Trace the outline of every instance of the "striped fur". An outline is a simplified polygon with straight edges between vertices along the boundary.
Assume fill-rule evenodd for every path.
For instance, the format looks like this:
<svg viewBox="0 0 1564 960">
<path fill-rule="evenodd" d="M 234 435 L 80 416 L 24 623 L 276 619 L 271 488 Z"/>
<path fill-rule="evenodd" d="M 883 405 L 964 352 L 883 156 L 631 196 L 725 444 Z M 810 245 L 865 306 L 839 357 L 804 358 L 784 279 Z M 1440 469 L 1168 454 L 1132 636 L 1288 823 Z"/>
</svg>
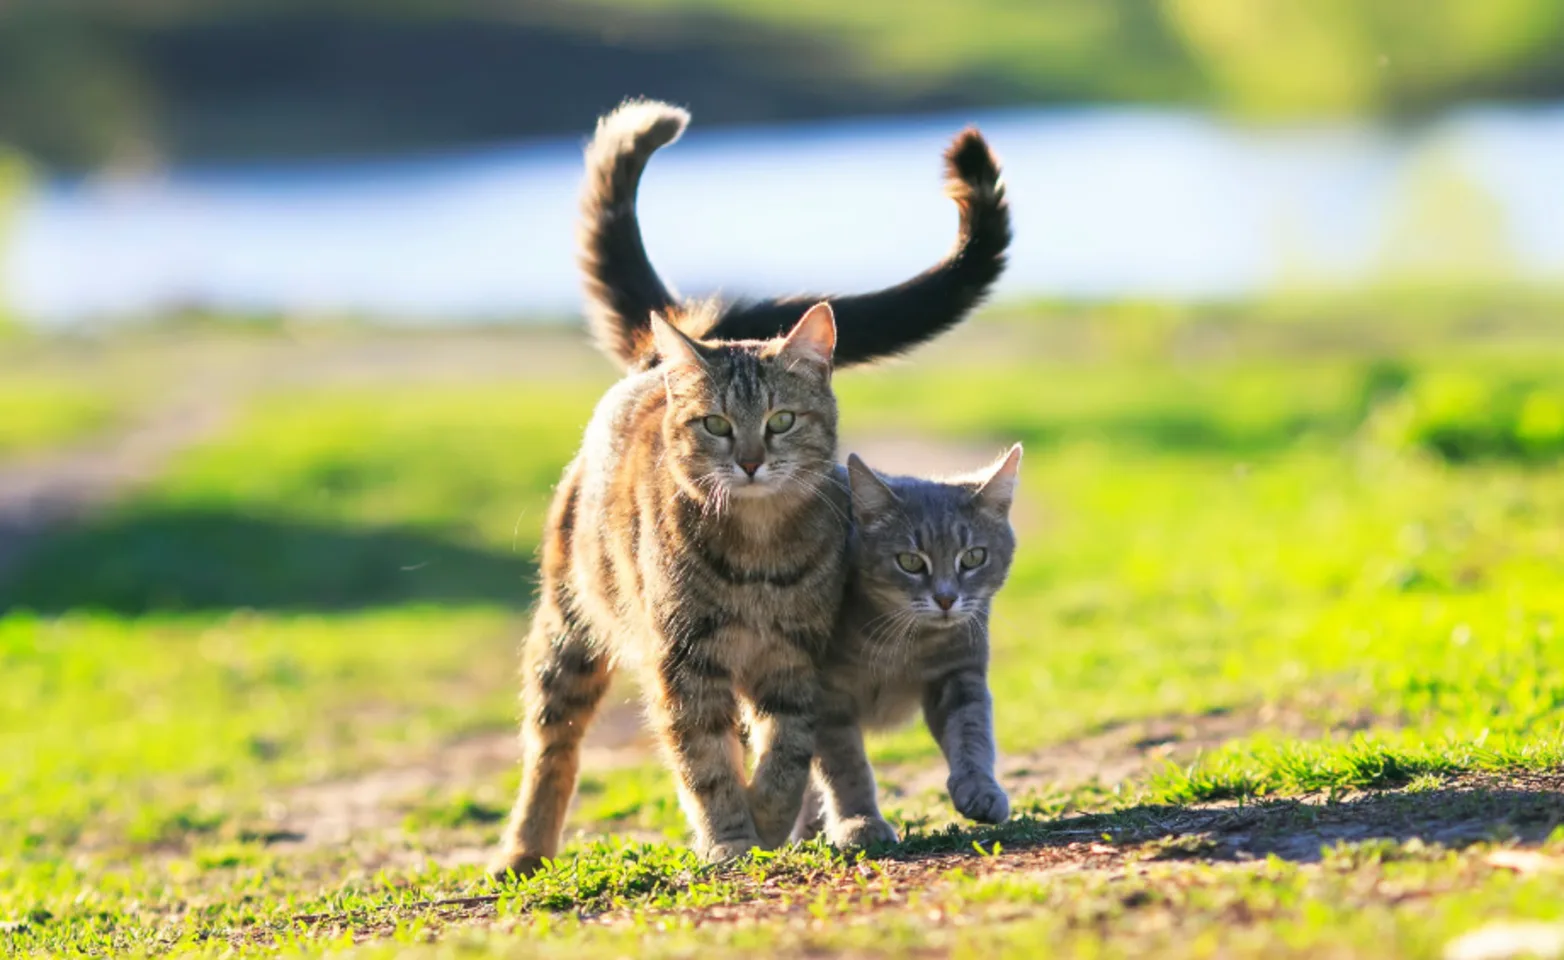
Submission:
<svg viewBox="0 0 1564 960">
<path fill-rule="evenodd" d="M 653 323 L 664 364 L 621 381 L 600 401 L 579 453 L 556 492 L 542 551 L 542 598 L 524 653 L 523 782 L 494 871 L 527 873 L 558 851 L 563 820 L 575 786 L 581 741 L 618 664 L 637 670 L 650 716 L 676 775 L 680 796 L 703 854 L 718 860 L 785 841 L 801 807 L 814 748 L 818 685 L 815 663 L 829 641 L 844 588 L 848 506 L 846 492 L 833 476 L 837 412 L 830 382 L 834 326 L 829 306 L 812 308 L 785 339 L 707 345 L 690 340 L 662 320 Z M 750 729 L 757 762 L 748 785 L 742 768 L 741 723 Z"/>
<path fill-rule="evenodd" d="M 897 834 L 878 809 L 875 780 L 864 750 L 863 729 L 898 725 L 921 704 L 926 722 L 948 761 L 948 790 L 957 812 L 979 822 L 998 823 L 1008 818 L 1009 800 L 995 777 L 996 751 L 987 678 L 989 604 L 1006 579 L 1016 543 L 1007 516 L 1014 493 L 1021 449 L 1018 445 L 991 469 L 973 477 L 943 482 L 903 478 L 881 478 L 854 456 L 847 467 L 853 513 L 848 589 L 836 635 L 824 661 L 813 787 L 793 833 L 800 839 L 823 827 L 832 843 L 848 848 L 896 841 Z M 918 557 L 923 569 L 911 573 L 898 562 L 898 555 Z M 982 562 L 963 569 L 960 559 L 975 549 L 983 551 Z"/>
<path fill-rule="evenodd" d="M 677 139 L 690 121 L 687 111 L 656 101 L 632 99 L 601 119 L 586 152 L 587 175 L 581 202 L 578 257 L 585 277 L 587 322 L 600 349 L 628 369 L 644 369 L 658 362 L 650 319 L 682 307 L 685 332 L 706 339 L 763 339 L 782 335 L 811 303 L 829 298 L 835 311 L 839 334 L 834 363 L 841 368 L 901 354 L 957 324 L 985 299 L 1004 269 L 1012 234 L 1007 200 L 998 163 L 980 132 L 970 128 L 957 135 L 944 155 L 946 192 L 957 205 L 960 217 L 956 242 L 946 257 L 924 272 L 901 284 L 864 294 L 828 297 L 813 295 L 711 305 L 712 309 L 691 311 L 661 280 L 647 256 L 636 213 L 636 197 L 642 173 L 654 152 Z"/>
</svg>

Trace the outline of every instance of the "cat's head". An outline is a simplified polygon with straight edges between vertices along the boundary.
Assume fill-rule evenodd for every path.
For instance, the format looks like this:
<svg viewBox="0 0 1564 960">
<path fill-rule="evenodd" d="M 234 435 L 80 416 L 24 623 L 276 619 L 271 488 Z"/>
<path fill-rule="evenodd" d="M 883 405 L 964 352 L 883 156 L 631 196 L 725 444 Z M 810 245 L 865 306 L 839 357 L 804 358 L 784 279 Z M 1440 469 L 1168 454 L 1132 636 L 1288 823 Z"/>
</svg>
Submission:
<svg viewBox="0 0 1564 960">
<path fill-rule="evenodd" d="M 669 401 L 664 426 L 670 465 L 690 492 L 721 505 L 782 495 L 807 496 L 830 475 L 836 448 L 837 406 L 831 387 L 832 358 L 836 337 L 832 308 L 823 302 L 809 309 L 786 336 L 764 341 L 697 342 L 658 317 L 652 323 Z"/>
<path fill-rule="evenodd" d="M 1016 492 L 1022 448 L 1018 443 L 993 465 L 973 475 L 942 481 L 880 476 L 854 454 L 847 459 L 855 536 L 853 563 L 859 585 L 881 610 L 909 615 L 911 622 L 927 627 L 954 627 L 966 623 L 985 609 L 1008 575 L 1016 544 L 1008 514 Z"/>
</svg>

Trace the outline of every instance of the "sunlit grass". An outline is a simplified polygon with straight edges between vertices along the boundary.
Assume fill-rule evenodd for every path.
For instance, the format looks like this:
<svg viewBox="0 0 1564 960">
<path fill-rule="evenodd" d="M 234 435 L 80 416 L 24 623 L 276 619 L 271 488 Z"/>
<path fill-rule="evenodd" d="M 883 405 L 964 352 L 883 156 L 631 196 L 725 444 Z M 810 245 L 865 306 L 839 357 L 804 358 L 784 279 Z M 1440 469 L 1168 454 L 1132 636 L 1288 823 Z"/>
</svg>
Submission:
<svg viewBox="0 0 1564 960">
<path fill-rule="evenodd" d="M 424 608 L 338 616 L 273 616 L 245 612 L 218 618 L 154 617 L 131 620 L 83 613 L 48 619 L 14 614 L 0 620 L 1 725 L 9 732 L 0 744 L 0 764 L 6 771 L 0 818 L 17 827 L 0 837 L 5 856 L 85 845 L 178 843 L 187 834 L 217 833 L 231 818 L 257 818 L 263 812 L 258 787 L 342 773 L 436 748 L 443 740 L 478 729 L 505 729 L 515 711 L 508 681 L 521 629 L 505 615 L 489 611 L 450 613 Z"/>
<path fill-rule="evenodd" d="M 0 383 L 0 459 L 60 447 L 105 431 L 118 421 L 114 398 L 95 388 L 50 380 L 30 383 L 19 378 Z"/>
</svg>

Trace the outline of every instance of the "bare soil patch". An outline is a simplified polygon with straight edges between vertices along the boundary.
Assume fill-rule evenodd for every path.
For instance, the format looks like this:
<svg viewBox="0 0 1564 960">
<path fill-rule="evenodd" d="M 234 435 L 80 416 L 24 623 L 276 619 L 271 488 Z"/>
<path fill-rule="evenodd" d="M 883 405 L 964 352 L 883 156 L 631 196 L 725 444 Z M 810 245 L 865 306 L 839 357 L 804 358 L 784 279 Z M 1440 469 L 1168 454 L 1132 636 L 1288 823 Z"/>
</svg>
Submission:
<svg viewBox="0 0 1564 960">
<path fill-rule="evenodd" d="M 214 434 L 228 418 L 229 403 L 199 390 L 186 390 L 156 406 L 128 429 L 78 446 L 29 457 L 0 466 L 0 577 L 4 577 L 37 538 L 55 525 L 69 521 L 103 505 L 130 487 L 152 478 L 172 455 Z"/>
<path fill-rule="evenodd" d="M 271 390 L 375 384 L 506 382 L 518 379 L 582 378 L 600 371 L 606 384 L 613 374 L 574 330 L 547 331 L 532 329 L 511 336 L 481 331 L 430 335 L 383 332 L 369 338 L 328 333 L 260 338 L 188 336 L 162 343 L 133 343 L 119 362 L 135 366 L 130 372 L 114 365 L 111 348 L 80 344 L 41 347 L 18 360 L 45 369 L 64 369 L 81 378 L 130 378 L 154 397 L 126 427 L 67 447 L 0 463 L 0 578 L 4 578 L 37 539 L 60 525 L 76 521 L 157 476 L 175 454 L 217 434 L 246 399 Z"/>
<path fill-rule="evenodd" d="M 476 790 L 491 786 L 519 764 L 519 748 L 515 731 L 497 731 L 461 739 L 439 750 L 361 775 L 324 781 L 279 792 L 267 802 L 274 849 L 306 849 L 399 831 L 410 803 L 437 790 Z M 655 744 L 642 722 L 639 701 L 633 697 L 611 694 L 587 735 L 583 752 L 582 771 L 603 771 L 645 764 L 654 754 Z M 482 860 L 485 850 L 453 850 L 441 860 L 450 864 Z"/>
<path fill-rule="evenodd" d="M 1147 774 L 1167 764 L 1187 764 L 1200 755 L 1233 740 L 1268 730 L 1299 739 L 1341 738 L 1370 728 L 1383 729 L 1396 726 L 1395 720 L 1358 712 L 1322 723 L 1311 710 L 1287 705 L 1268 704 L 1257 707 L 1212 711 L 1200 714 L 1156 717 L 1108 724 L 1084 736 L 1034 750 L 1000 756 L 999 781 L 1015 795 L 1094 783 L 1110 787 Z M 927 791 L 944 789 L 944 765 L 887 767 L 879 773 L 882 788 L 893 797 L 910 797 Z"/>
</svg>

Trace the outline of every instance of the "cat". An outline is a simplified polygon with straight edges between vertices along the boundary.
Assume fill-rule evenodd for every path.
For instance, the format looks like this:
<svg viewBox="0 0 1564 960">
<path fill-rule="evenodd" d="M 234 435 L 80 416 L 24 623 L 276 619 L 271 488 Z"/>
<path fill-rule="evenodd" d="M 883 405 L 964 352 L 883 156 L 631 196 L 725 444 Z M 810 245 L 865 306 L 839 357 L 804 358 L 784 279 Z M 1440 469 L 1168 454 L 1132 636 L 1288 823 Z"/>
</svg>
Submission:
<svg viewBox="0 0 1564 960">
<path fill-rule="evenodd" d="M 822 661 L 822 690 L 811 788 L 792 836 L 804 840 L 822 828 L 833 845 L 847 848 L 897 842 L 897 833 L 878 811 L 874 776 L 866 757 L 862 730 L 900 725 L 921 705 L 926 723 L 947 760 L 949 796 L 959 814 L 982 823 L 1000 823 L 1009 817 L 1009 799 L 995 777 L 996 750 L 987 677 L 990 604 L 1008 575 L 1017 543 L 1008 516 L 1016 492 L 1022 448 L 1018 443 L 987 471 L 944 482 L 879 475 L 855 456 L 849 457 L 846 473 L 853 507 L 847 591 L 835 636 Z"/>
<path fill-rule="evenodd" d="M 810 303 L 830 300 L 839 330 L 833 363 L 839 369 L 902 353 L 955 325 L 983 301 L 1004 269 L 1011 233 L 1009 210 L 998 163 L 979 131 L 970 128 L 957 135 L 945 154 L 946 192 L 957 204 L 960 214 L 957 242 L 945 259 L 913 279 L 883 290 L 852 296 L 807 296 L 717 305 L 711 310 L 684 311 L 683 332 L 704 340 L 765 339 L 783 334 Z M 580 262 L 585 276 L 587 322 L 601 350 L 626 369 L 643 369 L 658 362 L 650 335 L 650 317 L 675 313 L 685 304 L 664 284 L 647 257 L 636 212 L 636 197 L 642 173 L 653 152 L 681 136 L 690 118 L 686 111 L 662 102 L 632 99 L 601 119 L 586 152 L 587 169 L 578 241 Z"/>
<path fill-rule="evenodd" d="M 549 513 L 541 555 L 541 593 L 523 655 L 522 783 L 492 874 L 529 874 L 558 851 L 564 817 L 576 783 L 582 738 L 620 662 L 633 664 L 702 855 L 716 862 L 784 843 L 795 823 L 809 779 L 818 691 L 815 663 L 831 636 L 846 578 L 848 495 L 834 477 L 837 413 L 831 382 L 835 326 L 831 308 L 824 302 L 809 309 L 784 338 L 711 344 L 698 342 L 658 317 L 650 323 L 660 365 L 622 380 L 598 403 L 577 458 L 566 468 Z M 742 719 L 752 732 L 758 762 L 746 787 L 738 732 Z"/>
</svg>

